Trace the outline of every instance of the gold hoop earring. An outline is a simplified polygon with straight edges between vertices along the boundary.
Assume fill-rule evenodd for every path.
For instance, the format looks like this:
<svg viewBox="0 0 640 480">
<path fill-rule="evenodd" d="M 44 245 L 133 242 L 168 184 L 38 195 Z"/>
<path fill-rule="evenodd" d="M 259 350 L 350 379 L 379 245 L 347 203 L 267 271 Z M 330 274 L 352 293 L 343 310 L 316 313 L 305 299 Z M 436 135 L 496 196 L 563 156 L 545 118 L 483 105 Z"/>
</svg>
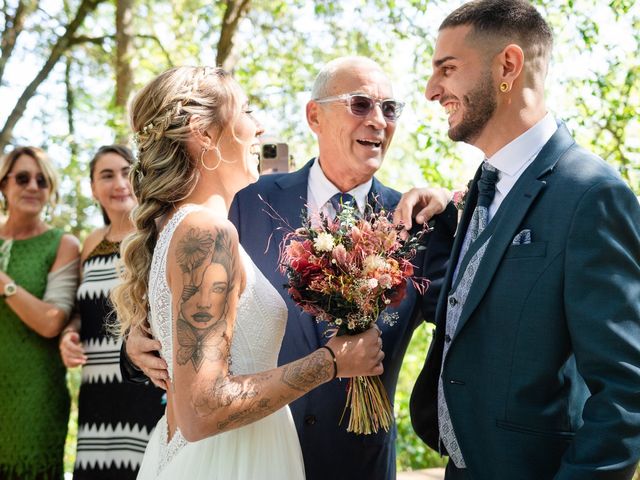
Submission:
<svg viewBox="0 0 640 480">
<path fill-rule="evenodd" d="M 213 171 L 217 169 L 221 162 L 221 156 L 215 166 L 211 167 L 210 167 L 205 164 L 204 157 L 205 153 L 210 150 L 206 147 L 202 147 L 202 149 L 200 157 L 200 161 L 202 165 L 202 167 L 208 171 Z"/>
<path fill-rule="evenodd" d="M 506 82 L 502 82 L 499 87 L 500 91 L 504 93 L 508 92 L 510 89 L 510 87 L 508 83 Z"/>
</svg>

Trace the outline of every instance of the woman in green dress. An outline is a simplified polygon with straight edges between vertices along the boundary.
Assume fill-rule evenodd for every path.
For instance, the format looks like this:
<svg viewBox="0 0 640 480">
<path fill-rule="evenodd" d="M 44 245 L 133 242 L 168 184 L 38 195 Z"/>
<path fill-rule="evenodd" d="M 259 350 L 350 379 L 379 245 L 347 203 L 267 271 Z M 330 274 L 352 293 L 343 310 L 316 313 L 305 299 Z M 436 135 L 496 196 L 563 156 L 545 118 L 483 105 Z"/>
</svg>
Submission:
<svg viewBox="0 0 640 480">
<path fill-rule="evenodd" d="M 55 172 L 43 151 L 33 147 L 19 147 L 5 156 L 0 165 L 0 190 L 6 219 L 0 228 L 0 479 L 40 480 L 63 478 L 63 454 L 69 410 L 69 398 L 65 381 L 65 370 L 58 352 L 58 336 L 66 324 L 73 304 L 78 275 L 79 244 L 76 238 L 46 224 L 42 218 L 45 207 L 55 200 L 57 181 Z"/>
</svg>

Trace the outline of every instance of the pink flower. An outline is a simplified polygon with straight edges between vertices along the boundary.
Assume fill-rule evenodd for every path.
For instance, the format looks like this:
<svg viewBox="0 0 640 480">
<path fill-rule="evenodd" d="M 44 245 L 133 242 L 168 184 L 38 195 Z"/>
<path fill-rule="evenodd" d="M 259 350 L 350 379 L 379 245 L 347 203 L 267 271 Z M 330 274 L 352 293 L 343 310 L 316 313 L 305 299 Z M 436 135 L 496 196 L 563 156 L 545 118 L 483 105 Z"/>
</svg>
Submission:
<svg viewBox="0 0 640 480">
<path fill-rule="evenodd" d="M 392 279 L 391 275 L 385 273 L 378 278 L 378 281 L 380 285 L 383 289 L 388 289 L 392 287 Z"/>
<path fill-rule="evenodd" d="M 348 266 L 348 254 L 346 249 L 343 244 L 340 243 L 333 248 L 332 255 L 333 257 L 340 266 Z"/>
<path fill-rule="evenodd" d="M 362 241 L 363 240 L 363 236 L 361 231 L 360 230 L 357 226 L 353 226 L 350 230 L 349 234 L 353 243 L 356 244 Z"/>
</svg>

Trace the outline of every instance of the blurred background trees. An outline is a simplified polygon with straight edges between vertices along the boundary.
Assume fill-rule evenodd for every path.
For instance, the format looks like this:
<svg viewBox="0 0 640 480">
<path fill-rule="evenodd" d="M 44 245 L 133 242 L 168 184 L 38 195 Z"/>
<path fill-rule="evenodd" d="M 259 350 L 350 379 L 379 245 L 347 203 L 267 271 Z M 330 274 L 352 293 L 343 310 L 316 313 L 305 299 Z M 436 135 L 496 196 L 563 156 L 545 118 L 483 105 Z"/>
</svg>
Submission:
<svg viewBox="0 0 640 480">
<path fill-rule="evenodd" d="M 298 167 L 315 153 L 313 139 L 304 121 L 304 104 L 317 69 L 329 59 L 346 54 L 363 54 L 378 60 L 389 72 L 396 86 L 396 95 L 408 103 L 380 177 L 400 190 L 417 183 L 464 184 L 478 158 L 474 151 L 447 140 L 444 115 L 439 106 L 428 103 L 423 97 L 437 26 L 447 13 L 463 2 L 435 0 L 229 0 L 213 2 L 202 0 L 0 0 L 2 34 L 0 43 L 0 153 L 17 144 L 36 144 L 48 150 L 64 174 L 63 201 L 56 212 L 55 222 L 79 234 L 99 218 L 88 198 L 86 165 L 92 153 L 100 144 L 131 141 L 125 108 L 132 93 L 153 76 L 171 66 L 182 64 L 221 65 L 233 71 L 257 108 L 269 135 L 287 143 Z M 640 126 L 636 112 L 640 104 L 639 60 L 640 42 L 640 6 L 633 0 L 613 0 L 606 3 L 593 0 L 538 0 L 536 4 L 555 29 L 556 41 L 554 60 L 548 81 L 549 107 L 570 126 L 579 140 L 615 166 L 636 192 L 640 192 Z"/>
</svg>

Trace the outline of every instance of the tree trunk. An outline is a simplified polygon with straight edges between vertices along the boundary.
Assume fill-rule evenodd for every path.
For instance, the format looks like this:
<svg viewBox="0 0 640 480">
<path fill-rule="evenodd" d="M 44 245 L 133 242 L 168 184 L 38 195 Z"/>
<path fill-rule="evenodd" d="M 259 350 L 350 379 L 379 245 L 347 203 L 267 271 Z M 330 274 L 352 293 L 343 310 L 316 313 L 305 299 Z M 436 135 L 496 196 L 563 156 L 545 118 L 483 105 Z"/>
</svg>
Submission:
<svg viewBox="0 0 640 480">
<path fill-rule="evenodd" d="M 222 22 L 220 35 L 217 48 L 216 65 L 230 71 L 235 64 L 235 60 L 231 55 L 233 47 L 233 38 L 237 30 L 239 22 L 247 13 L 251 4 L 251 0 L 226 0 L 225 4 L 226 6 Z"/>
<path fill-rule="evenodd" d="M 18 99 L 13 109 L 9 115 L 0 133 L 0 153 L 4 151 L 5 147 L 10 143 L 15 125 L 23 115 L 29 101 L 33 96 L 38 88 L 46 79 L 53 68 L 60 58 L 67 50 L 72 43 L 74 35 L 83 23 L 88 14 L 94 11 L 98 4 L 105 0 L 82 0 L 74 19 L 65 27 L 65 33 L 55 41 L 48 58 L 44 65 L 34 78 L 27 86 Z"/>
<path fill-rule="evenodd" d="M 132 25 L 134 0 L 117 0 L 116 7 L 116 48 L 115 69 L 116 79 L 114 103 L 114 110 L 116 130 L 116 143 L 124 144 L 128 143 L 126 112 L 127 103 L 133 84 L 133 71 L 131 67 L 131 56 L 133 37 L 133 29 Z"/>
<path fill-rule="evenodd" d="M 29 13 L 33 11 L 37 8 L 38 2 L 29 1 L 25 2 L 20 0 L 12 17 L 5 14 L 5 28 L 0 39 L 0 85 L 2 84 L 2 80 L 5 68 L 14 48 L 18 37 L 22 31 L 24 26 L 24 22 Z"/>
<path fill-rule="evenodd" d="M 78 145 L 75 136 L 75 124 L 74 120 L 75 98 L 73 88 L 71 82 L 71 72 L 72 60 L 68 55 L 66 58 L 64 83 L 65 81 L 66 104 L 67 122 L 69 143 L 72 160 L 77 159 L 78 149 Z"/>
</svg>

